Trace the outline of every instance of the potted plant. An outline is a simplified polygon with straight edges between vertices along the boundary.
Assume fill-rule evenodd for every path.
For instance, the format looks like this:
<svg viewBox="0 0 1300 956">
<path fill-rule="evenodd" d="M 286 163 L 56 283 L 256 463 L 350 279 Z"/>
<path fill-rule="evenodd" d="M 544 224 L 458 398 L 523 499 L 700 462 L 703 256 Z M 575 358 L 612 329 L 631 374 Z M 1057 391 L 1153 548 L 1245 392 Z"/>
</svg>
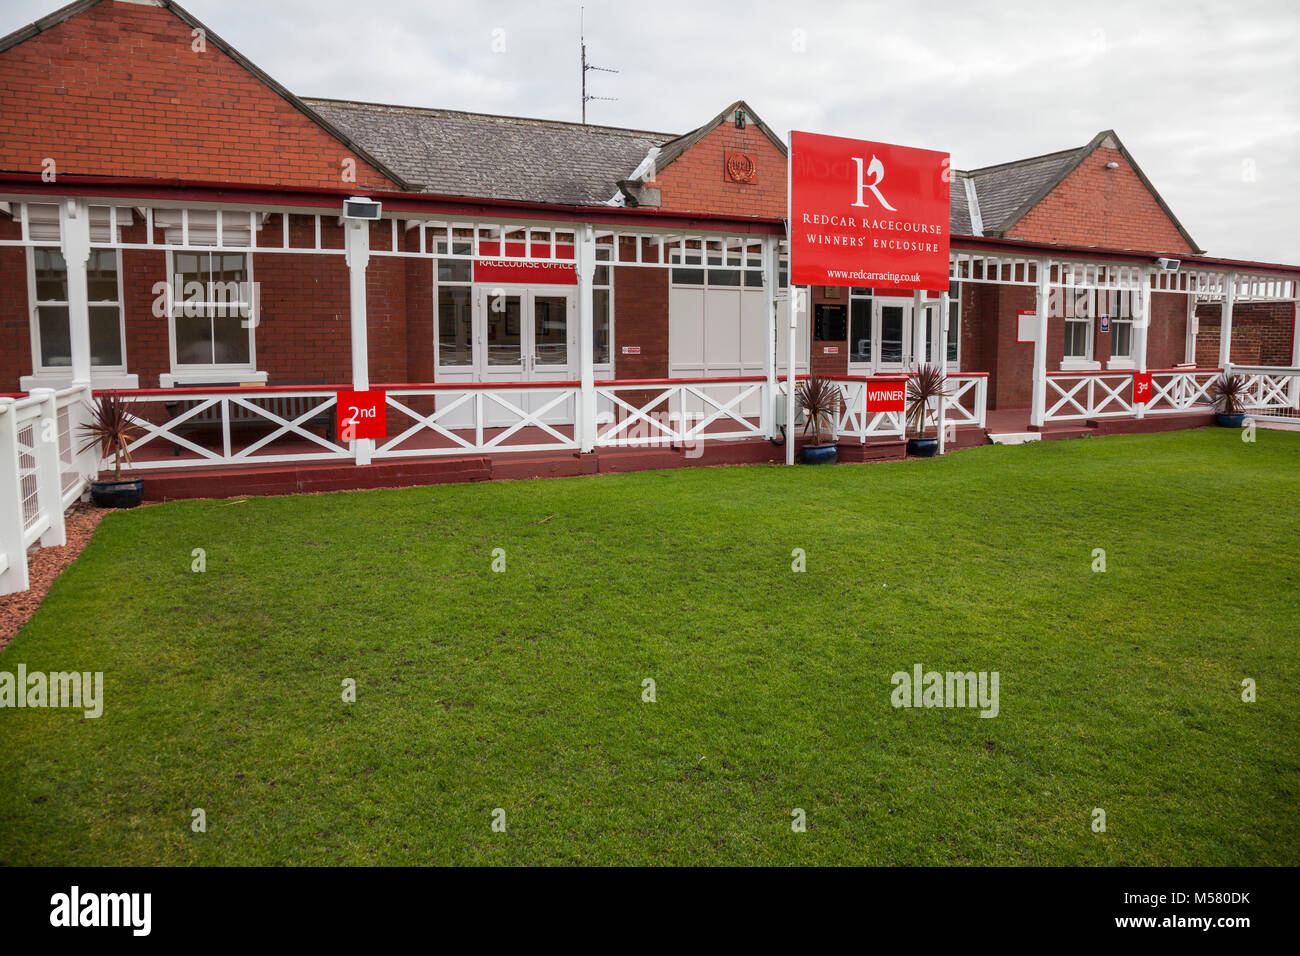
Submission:
<svg viewBox="0 0 1300 956">
<path fill-rule="evenodd" d="M 81 427 L 87 438 L 80 451 L 98 448 L 101 458 L 112 458 L 114 463 L 114 477 L 112 481 L 92 480 L 90 484 L 92 499 L 97 507 L 127 508 L 138 506 L 143 499 L 144 483 L 142 479 L 124 480 L 122 474 L 123 465 L 131 462 L 129 447 L 132 440 L 142 433 L 141 429 L 132 423 L 126 402 L 114 392 L 108 392 L 100 395 L 89 407 L 89 422 Z"/>
<path fill-rule="evenodd" d="M 1241 427 L 1245 417 L 1244 411 L 1248 402 L 1249 383 L 1247 377 L 1239 373 L 1225 372 L 1217 377 L 1210 385 L 1208 393 L 1216 413 L 1217 424 L 1224 427 Z"/>
<path fill-rule="evenodd" d="M 833 381 L 817 376 L 813 376 L 799 383 L 796 390 L 796 399 L 808 417 L 808 426 L 812 431 L 812 443 L 803 445 L 801 452 L 802 462 L 809 464 L 835 463 L 838 457 L 838 448 L 835 438 L 835 423 L 840 407 L 840 395 L 838 387 Z"/>
<path fill-rule="evenodd" d="M 925 437 L 926 421 L 933 418 L 937 428 L 938 420 L 937 406 L 933 411 L 930 406 L 933 401 L 946 399 L 951 393 L 944 371 L 938 365 L 922 364 L 909 378 L 907 382 L 905 420 L 908 425 L 915 425 L 916 436 L 908 440 L 907 453 L 919 457 L 934 457 L 938 448 L 938 437 Z"/>
</svg>

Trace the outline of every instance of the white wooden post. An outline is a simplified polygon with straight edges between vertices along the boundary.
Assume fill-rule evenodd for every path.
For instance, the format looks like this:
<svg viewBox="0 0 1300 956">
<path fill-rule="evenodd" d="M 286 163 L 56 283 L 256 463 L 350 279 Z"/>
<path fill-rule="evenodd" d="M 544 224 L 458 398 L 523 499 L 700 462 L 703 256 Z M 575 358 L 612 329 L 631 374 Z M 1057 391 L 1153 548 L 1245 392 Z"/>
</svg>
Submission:
<svg viewBox="0 0 1300 956">
<path fill-rule="evenodd" d="M 62 502 L 61 471 L 58 438 L 58 418 L 55 391 L 49 388 L 35 388 L 30 391 L 30 396 L 41 400 L 40 416 L 32 423 L 33 445 L 33 456 L 35 461 L 38 499 L 41 509 L 49 517 L 49 526 L 40 538 L 41 547 L 53 547 L 65 545 L 66 538 Z"/>
<path fill-rule="evenodd" d="M 1219 365 L 1227 372 L 1231 363 L 1231 337 L 1236 279 L 1236 274 L 1232 273 L 1227 277 L 1225 290 L 1221 308 L 1220 338 L 1219 345 Z"/>
<path fill-rule="evenodd" d="M 1149 267 L 1141 270 L 1141 281 L 1137 306 L 1140 314 L 1134 323 L 1135 338 L 1134 342 L 1135 364 L 1138 371 L 1145 373 L 1148 369 L 1148 342 L 1149 330 L 1153 319 L 1151 310 L 1152 298 L 1151 280 L 1153 271 Z M 1147 402 L 1136 404 L 1135 416 L 1139 419 L 1144 418 Z"/>
<path fill-rule="evenodd" d="M 938 324 L 939 332 L 935 346 L 937 353 L 938 368 L 943 372 L 946 382 L 947 370 L 947 344 L 949 328 L 949 293 L 945 290 L 940 296 L 940 315 Z M 942 456 L 945 452 L 945 431 L 947 398 L 940 397 L 937 423 L 938 433 L 938 454 Z"/>
<path fill-rule="evenodd" d="M 924 314 L 924 291 L 916 290 L 913 296 L 912 321 L 912 366 L 916 368 L 925 363 L 925 340 L 926 334 Z"/>
<path fill-rule="evenodd" d="M 1043 260 L 1038 263 L 1038 277 L 1036 297 L 1035 332 L 1033 360 L 1031 410 L 1030 422 L 1032 426 L 1042 429 L 1045 421 L 1046 405 L 1046 346 L 1050 292 L 1050 276 L 1051 264 L 1050 260 Z"/>
<path fill-rule="evenodd" d="M 90 252 L 90 216 L 87 200 L 69 198 L 59 205 L 61 251 L 66 267 L 72 384 L 88 386 L 91 382 L 91 355 L 90 342 L 87 269 Z"/>
<path fill-rule="evenodd" d="M 1292 369 L 1300 369 L 1300 298 L 1293 300 L 1293 321 L 1291 365 Z M 1300 373 L 1291 376 L 1288 386 L 1288 404 L 1294 409 L 1300 405 Z"/>
<path fill-rule="evenodd" d="M 367 391 L 369 386 L 366 272 L 370 256 L 370 221 L 355 219 L 345 219 L 345 257 L 350 273 L 350 311 L 352 386 L 355 391 Z M 353 439 L 353 451 L 357 465 L 370 465 L 374 444 L 373 439 Z"/>
<path fill-rule="evenodd" d="M 23 546 L 24 530 L 21 481 L 19 467 L 16 414 L 13 408 L 16 400 L 9 398 L 0 398 L 0 595 L 27 590 L 29 583 L 26 550 Z"/>
<path fill-rule="evenodd" d="M 796 366 L 798 319 L 800 307 L 806 306 L 810 308 L 811 298 L 811 287 L 806 287 L 806 292 L 791 284 L 790 289 L 789 316 L 789 332 L 787 346 L 787 362 L 786 429 L 785 439 L 786 465 L 793 465 L 796 435 Z"/>
<path fill-rule="evenodd" d="M 779 289 L 779 266 L 777 241 L 775 237 L 767 237 L 763 243 L 763 293 L 766 306 L 766 347 L 764 351 L 764 374 L 766 379 L 760 418 L 760 430 L 770 438 L 775 438 L 775 425 L 774 404 L 776 393 L 776 369 L 777 327 L 779 304 L 777 297 Z"/>
<path fill-rule="evenodd" d="M 591 453 L 595 448 L 597 406 L 594 379 L 594 273 L 596 266 L 596 250 L 593 224 L 584 224 L 578 234 L 577 264 L 579 284 L 578 295 L 578 340 L 580 379 L 580 393 L 575 410 L 575 434 L 581 453 Z"/>
<path fill-rule="evenodd" d="M 1196 297 L 1194 293 L 1187 295 L 1185 349 L 1185 364 L 1197 365 L 1196 350 L 1196 342 L 1198 331 L 1198 322 L 1196 314 Z"/>
</svg>

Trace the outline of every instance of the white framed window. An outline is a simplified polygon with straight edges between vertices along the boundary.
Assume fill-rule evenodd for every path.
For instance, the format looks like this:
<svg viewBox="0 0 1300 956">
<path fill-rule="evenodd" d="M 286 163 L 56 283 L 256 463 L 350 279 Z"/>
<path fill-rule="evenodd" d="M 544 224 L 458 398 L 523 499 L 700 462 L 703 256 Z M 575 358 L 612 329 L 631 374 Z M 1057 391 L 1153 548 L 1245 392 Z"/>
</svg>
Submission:
<svg viewBox="0 0 1300 956">
<path fill-rule="evenodd" d="M 1110 318 L 1110 352 L 1108 368 L 1134 368 L 1134 323 L 1133 302 L 1136 292 L 1129 290 L 1113 290 L 1104 294 L 1108 304 L 1102 314 L 1108 314 Z"/>
<path fill-rule="evenodd" d="M 1062 370 L 1097 370 L 1101 365 L 1094 360 L 1094 331 L 1095 297 L 1093 290 L 1083 290 L 1068 288 L 1063 290 L 1064 341 Z"/>
<path fill-rule="evenodd" d="M 32 376 L 22 376 L 20 386 L 25 390 L 35 387 L 58 387 L 71 381 L 71 346 L 70 305 L 67 266 L 59 246 L 37 246 L 27 249 L 28 300 L 31 305 Z M 101 387 L 135 387 L 139 381 L 126 373 L 126 348 L 121 287 L 121 254 L 117 249 L 95 248 L 90 251 L 87 266 L 87 296 L 92 384 Z"/>
<path fill-rule="evenodd" d="M 266 373 L 256 371 L 255 333 L 257 321 L 251 254 L 241 252 L 186 249 L 168 251 L 167 306 L 172 374 L 161 376 L 163 386 L 237 381 L 266 381 Z"/>
</svg>

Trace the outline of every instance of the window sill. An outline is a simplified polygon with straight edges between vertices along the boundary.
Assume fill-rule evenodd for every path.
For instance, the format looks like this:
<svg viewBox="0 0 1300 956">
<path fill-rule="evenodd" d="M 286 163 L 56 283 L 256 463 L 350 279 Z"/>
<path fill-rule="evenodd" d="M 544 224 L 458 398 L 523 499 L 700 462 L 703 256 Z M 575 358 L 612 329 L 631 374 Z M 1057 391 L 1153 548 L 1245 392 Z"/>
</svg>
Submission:
<svg viewBox="0 0 1300 956">
<path fill-rule="evenodd" d="M 20 376 L 19 388 L 23 391 L 29 391 L 33 388 L 47 388 L 62 389 L 72 385 L 72 372 L 39 371 L 32 375 Z M 134 389 L 139 387 L 138 375 L 117 371 L 91 371 L 91 386 L 95 389 Z"/>
<path fill-rule="evenodd" d="M 1101 363 L 1097 361 L 1078 359 L 1063 359 L 1060 366 L 1060 371 L 1097 371 L 1101 370 Z"/>
<path fill-rule="evenodd" d="M 1113 358 L 1107 364 L 1107 370 L 1136 370 L 1136 365 L 1133 359 L 1129 358 Z"/>
<path fill-rule="evenodd" d="M 224 385 L 250 383 L 265 384 L 268 379 L 268 373 L 249 370 L 229 369 L 196 369 L 160 374 L 159 379 L 160 387 L 164 388 L 183 387 L 199 385 Z"/>
</svg>

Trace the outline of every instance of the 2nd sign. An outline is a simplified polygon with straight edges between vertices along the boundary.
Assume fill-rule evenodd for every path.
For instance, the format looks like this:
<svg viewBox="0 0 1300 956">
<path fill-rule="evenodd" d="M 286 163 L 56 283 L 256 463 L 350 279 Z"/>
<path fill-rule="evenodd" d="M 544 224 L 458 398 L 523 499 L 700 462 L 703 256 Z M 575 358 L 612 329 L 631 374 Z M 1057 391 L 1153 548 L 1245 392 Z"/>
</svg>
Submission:
<svg viewBox="0 0 1300 956">
<path fill-rule="evenodd" d="M 337 433 L 341 441 L 350 441 L 356 439 L 382 439 L 386 437 L 386 403 L 385 392 L 381 390 L 365 391 L 341 391 L 337 393 L 336 414 Z"/>
</svg>

